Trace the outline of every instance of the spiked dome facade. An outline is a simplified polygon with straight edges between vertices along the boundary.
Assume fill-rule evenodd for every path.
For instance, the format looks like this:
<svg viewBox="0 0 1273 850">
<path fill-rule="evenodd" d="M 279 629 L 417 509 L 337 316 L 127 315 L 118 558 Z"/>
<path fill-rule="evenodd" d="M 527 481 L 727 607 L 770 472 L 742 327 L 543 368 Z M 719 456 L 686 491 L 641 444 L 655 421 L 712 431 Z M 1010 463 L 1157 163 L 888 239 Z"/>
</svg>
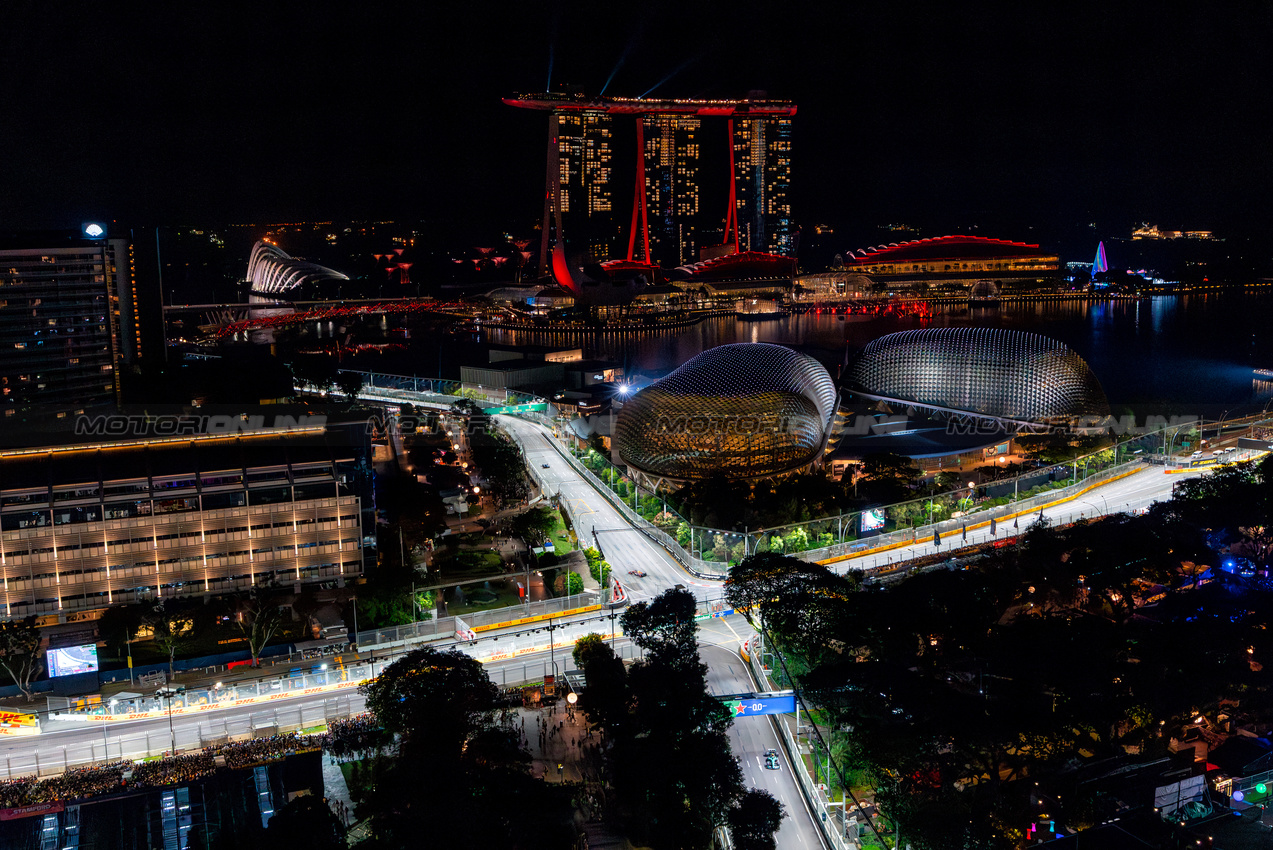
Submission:
<svg viewBox="0 0 1273 850">
<path fill-rule="evenodd" d="M 705 480 L 719 474 L 732 479 L 756 479 L 803 469 L 820 460 L 838 397 L 833 380 L 817 360 L 782 346 L 762 343 L 720 345 L 701 354 L 637 394 L 620 411 L 616 425 L 616 448 L 625 465 L 655 481 Z"/>
<path fill-rule="evenodd" d="M 1108 414 L 1109 408 L 1103 389 L 1083 359 L 1063 343 L 1038 334 L 997 328 L 937 328 L 897 332 L 877 339 L 866 346 L 847 372 L 847 388 L 864 397 L 913 404 L 945 412 L 978 415 L 1022 424 L 1055 422 Z"/>
</svg>

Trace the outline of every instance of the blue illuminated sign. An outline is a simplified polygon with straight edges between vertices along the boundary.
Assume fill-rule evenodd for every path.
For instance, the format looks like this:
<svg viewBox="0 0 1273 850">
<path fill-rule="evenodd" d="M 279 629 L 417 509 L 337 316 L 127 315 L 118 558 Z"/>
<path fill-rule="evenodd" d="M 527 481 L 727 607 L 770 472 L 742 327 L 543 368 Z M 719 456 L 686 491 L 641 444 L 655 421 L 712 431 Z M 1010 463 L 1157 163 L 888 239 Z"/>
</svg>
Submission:
<svg viewBox="0 0 1273 850">
<path fill-rule="evenodd" d="M 796 709 L 796 701 L 793 691 L 783 694 L 766 694 L 740 699 L 725 700 L 725 704 L 731 711 L 734 718 L 775 714 L 793 713 Z"/>
</svg>

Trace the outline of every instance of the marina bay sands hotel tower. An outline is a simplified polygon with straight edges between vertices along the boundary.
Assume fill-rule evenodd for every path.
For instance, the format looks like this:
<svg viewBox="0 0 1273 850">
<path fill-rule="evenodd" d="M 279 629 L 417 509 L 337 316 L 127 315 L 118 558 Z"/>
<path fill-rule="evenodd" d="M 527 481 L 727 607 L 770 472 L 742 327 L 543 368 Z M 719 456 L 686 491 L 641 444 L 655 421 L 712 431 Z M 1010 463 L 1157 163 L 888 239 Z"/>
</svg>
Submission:
<svg viewBox="0 0 1273 850">
<path fill-rule="evenodd" d="M 520 94 L 503 100 L 510 106 L 546 111 L 549 117 L 543 228 L 541 232 L 540 269 L 546 270 L 553 241 L 567 239 L 572 252 L 582 252 L 594 263 L 622 256 L 626 246 L 627 260 L 674 267 L 725 253 L 751 250 L 787 255 L 794 253 L 795 237 L 790 205 L 791 137 L 796 104 L 759 97 L 739 100 L 661 100 L 588 97 L 577 93 Z M 620 181 L 632 183 L 633 202 L 629 229 L 616 207 L 615 190 Z M 703 186 L 728 188 L 727 210 L 704 210 L 702 202 Z M 635 171 L 617 164 L 616 152 L 629 132 L 635 135 Z M 703 164 L 721 160 L 719 172 L 708 173 Z"/>
</svg>

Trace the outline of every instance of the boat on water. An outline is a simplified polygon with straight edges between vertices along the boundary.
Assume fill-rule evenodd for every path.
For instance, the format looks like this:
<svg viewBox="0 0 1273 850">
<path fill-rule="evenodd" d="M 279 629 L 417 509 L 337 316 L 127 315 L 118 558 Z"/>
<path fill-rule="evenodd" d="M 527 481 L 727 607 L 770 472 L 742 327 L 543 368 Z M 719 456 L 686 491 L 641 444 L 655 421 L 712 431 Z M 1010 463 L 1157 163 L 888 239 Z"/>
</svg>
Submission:
<svg viewBox="0 0 1273 850">
<path fill-rule="evenodd" d="M 970 287 L 968 302 L 971 308 L 995 308 L 1001 305 L 1000 291 L 998 286 L 993 280 L 979 280 Z"/>
<path fill-rule="evenodd" d="M 735 314 L 737 318 L 746 321 L 764 321 L 782 318 L 784 314 L 778 302 L 771 299 L 759 299 L 753 298 L 737 301 L 735 307 Z"/>
</svg>

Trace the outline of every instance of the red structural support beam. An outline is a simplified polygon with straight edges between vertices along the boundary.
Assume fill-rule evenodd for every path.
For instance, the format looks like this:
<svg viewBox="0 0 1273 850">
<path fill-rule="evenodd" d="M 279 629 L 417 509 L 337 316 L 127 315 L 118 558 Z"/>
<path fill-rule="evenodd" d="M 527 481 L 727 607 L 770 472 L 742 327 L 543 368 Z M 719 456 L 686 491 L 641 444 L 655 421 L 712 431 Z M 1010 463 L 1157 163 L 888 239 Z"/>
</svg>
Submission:
<svg viewBox="0 0 1273 850">
<path fill-rule="evenodd" d="M 734 254 L 739 253 L 739 240 L 737 214 L 737 206 L 736 177 L 734 147 L 734 122 L 731 117 L 728 122 L 727 139 L 729 147 L 729 190 L 728 207 L 723 244 L 729 244 L 732 229 Z"/>
<path fill-rule="evenodd" d="M 648 208 L 645 185 L 645 149 L 643 123 L 639 118 L 636 122 L 636 137 L 637 159 L 633 209 L 627 257 L 627 262 L 633 262 L 639 219 L 642 236 L 643 259 L 646 264 L 651 263 L 649 243 Z"/>
</svg>

